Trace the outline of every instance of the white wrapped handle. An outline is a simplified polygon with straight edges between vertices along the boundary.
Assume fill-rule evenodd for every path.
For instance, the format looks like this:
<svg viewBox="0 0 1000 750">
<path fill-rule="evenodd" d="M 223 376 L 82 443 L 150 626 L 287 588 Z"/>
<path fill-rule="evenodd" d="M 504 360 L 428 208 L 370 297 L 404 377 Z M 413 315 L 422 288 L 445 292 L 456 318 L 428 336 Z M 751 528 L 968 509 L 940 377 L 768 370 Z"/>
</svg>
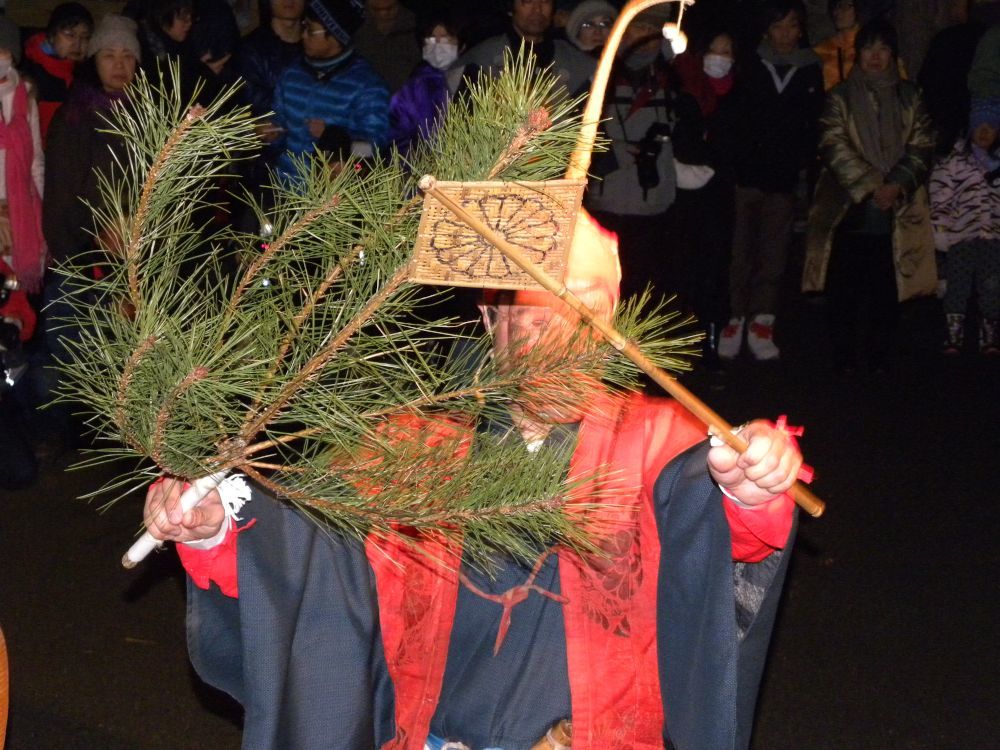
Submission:
<svg viewBox="0 0 1000 750">
<path fill-rule="evenodd" d="M 181 508 L 184 513 L 193 508 L 210 492 L 217 487 L 225 478 L 228 472 L 218 472 L 198 479 L 186 489 L 179 499 Z M 153 537 L 147 530 L 129 549 L 122 558 L 122 566 L 127 569 L 132 569 L 152 551 L 162 546 L 163 542 Z"/>
</svg>

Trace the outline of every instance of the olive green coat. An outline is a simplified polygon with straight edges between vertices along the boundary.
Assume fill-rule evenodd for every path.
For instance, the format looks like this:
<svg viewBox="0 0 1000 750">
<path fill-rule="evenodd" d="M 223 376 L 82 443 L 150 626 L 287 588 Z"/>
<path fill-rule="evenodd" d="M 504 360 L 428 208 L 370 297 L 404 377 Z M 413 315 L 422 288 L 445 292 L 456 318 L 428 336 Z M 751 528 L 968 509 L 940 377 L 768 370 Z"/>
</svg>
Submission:
<svg viewBox="0 0 1000 750">
<path fill-rule="evenodd" d="M 803 292 L 824 290 L 835 230 L 851 206 L 867 199 L 883 182 L 883 176 L 862 157 L 856 122 L 848 108 L 847 85 L 842 83 L 829 92 L 820 124 L 821 129 L 820 152 L 824 166 L 818 181 L 809 216 L 805 261 L 802 284 Z M 926 185 L 934 144 L 934 135 L 918 86 L 906 80 L 899 82 L 898 90 L 902 106 L 905 154 L 884 178 L 885 182 L 899 184 L 903 191 L 893 210 L 892 240 L 899 301 L 916 296 L 934 294 L 937 282 L 933 238 Z"/>
</svg>

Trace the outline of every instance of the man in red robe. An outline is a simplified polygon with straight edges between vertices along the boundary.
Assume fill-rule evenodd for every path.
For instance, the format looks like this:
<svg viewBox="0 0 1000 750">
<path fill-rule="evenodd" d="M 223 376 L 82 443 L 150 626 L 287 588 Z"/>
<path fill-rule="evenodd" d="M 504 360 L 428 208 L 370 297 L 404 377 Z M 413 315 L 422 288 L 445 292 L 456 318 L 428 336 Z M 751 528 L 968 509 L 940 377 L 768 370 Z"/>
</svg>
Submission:
<svg viewBox="0 0 1000 750">
<path fill-rule="evenodd" d="M 570 478 L 585 476 L 602 487 L 589 521 L 602 529 L 599 555 L 584 556 L 562 547 L 540 547 L 533 562 L 498 557 L 489 576 L 464 563 L 462 549 L 429 537 L 416 547 L 382 539 L 362 545 L 333 536 L 258 492 L 245 512 L 257 521 L 237 534 L 216 494 L 185 514 L 177 506 L 180 484 L 167 480 L 151 488 L 145 522 L 155 536 L 209 549 L 178 545 L 193 582 L 189 588 L 189 636 L 192 658 L 202 678 L 234 695 L 246 708 L 244 747 L 529 750 L 558 720 L 571 719 L 575 750 L 740 748 L 748 745 L 754 702 L 793 526 L 792 503 L 786 494 L 802 463 L 791 437 L 763 421 L 742 428 L 750 447 L 741 456 L 726 446 L 709 446 L 701 426 L 673 401 L 614 395 L 594 383 L 565 394 L 526 390 L 501 430 L 525 444 L 526 456 L 540 443 L 574 441 Z M 498 357 L 512 362 L 527 349 L 565 345 L 578 332 L 579 320 L 560 299 L 543 292 L 508 292 L 488 296 L 483 312 Z M 583 218 L 571 255 L 568 287 L 608 317 L 617 303 L 618 274 L 613 240 Z M 591 252 L 586 263 L 576 256 L 583 245 Z"/>
</svg>

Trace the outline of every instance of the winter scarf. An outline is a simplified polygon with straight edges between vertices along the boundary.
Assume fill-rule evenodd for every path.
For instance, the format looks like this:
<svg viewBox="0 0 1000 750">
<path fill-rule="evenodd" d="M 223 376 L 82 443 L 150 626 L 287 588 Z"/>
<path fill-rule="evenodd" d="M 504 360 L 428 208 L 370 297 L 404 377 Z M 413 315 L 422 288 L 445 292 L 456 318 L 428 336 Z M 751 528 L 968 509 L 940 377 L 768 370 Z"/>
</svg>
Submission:
<svg viewBox="0 0 1000 750">
<path fill-rule="evenodd" d="M 865 159 L 884 176 L 893 168 L 904 154 L 905 148 L 903 129 L 902 109 L 898 93 L 899 75 L 894 61 L 885 72 L 874 74 L 867 73 L 856 64 L 847 78 L 847 100 L 849 112 L 856 124 L 860 140 L 861 152 Z"/>
<path fill-rule="evenodd" d="M 7 80 L 0 84 L 0 92 L 13 88 L 14 92 L 9 123 L 0 118 L 0 147 L 5 153 L 5 180 L 11 232 L 13 266 L 21 286 L 26 292 L 33 293 L 39 291 L 47 259 L 47 252 L 41 225 L 41 200 L 32 178 L 31 167 L 34 155 L 32 135 L 28 117 L 28 95 L 26 87 L 12 71 Z"/>
<path fill-rule="evenodd" d="M 804 67 L 810 64 L 817 64 L 821 61 L 819 57 L 812 49 L 806 48 L 797 48 L 793 52 L 785 54 L 781 54 L 774 51 L 772 47 L 765 41 L 758 46 L 757 53 L 760 58 L 776 67 L 787 66 Z"/>
</svg>

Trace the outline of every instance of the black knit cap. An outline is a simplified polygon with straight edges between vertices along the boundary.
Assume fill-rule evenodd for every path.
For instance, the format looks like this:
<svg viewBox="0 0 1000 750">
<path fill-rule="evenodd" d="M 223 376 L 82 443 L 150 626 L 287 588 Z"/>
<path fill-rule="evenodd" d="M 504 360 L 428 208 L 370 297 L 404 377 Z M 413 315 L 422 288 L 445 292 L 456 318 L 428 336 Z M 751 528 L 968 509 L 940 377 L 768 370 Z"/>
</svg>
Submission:
<svg viewBox="0 0 1000 750">
<path fill-rule="evenodd" d="M 315 17 L 333 37 L 346 46 L 350 45 L 353 36 L 361 26 L 365 17 L 365 5 L 364 0 L 310 0 L 308 6 L 309 14 Z"/>
</svg>

